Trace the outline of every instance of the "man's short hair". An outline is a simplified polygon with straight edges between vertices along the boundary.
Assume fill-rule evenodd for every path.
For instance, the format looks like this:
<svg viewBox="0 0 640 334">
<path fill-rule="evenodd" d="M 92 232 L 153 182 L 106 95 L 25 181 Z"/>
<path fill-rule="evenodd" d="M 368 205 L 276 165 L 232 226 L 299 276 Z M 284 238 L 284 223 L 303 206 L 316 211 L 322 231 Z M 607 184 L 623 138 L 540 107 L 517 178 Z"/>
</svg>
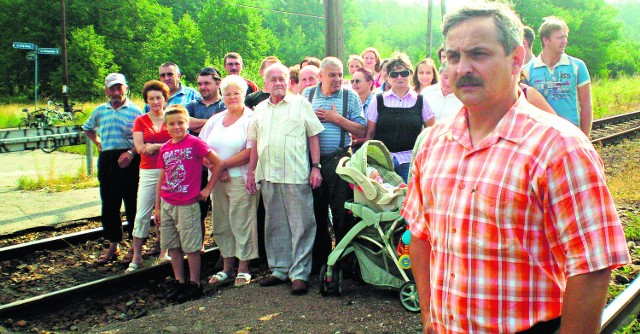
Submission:
<svg viewBox="0 0 640 334">
<path fill-rule="evenodd" d="M 289 80 L 290 76 L 290 73 L 288 68 L 281 63 L 274 63 L 266 68 L 264 72 L 265 74 L 265 81 L 269 76 L 270 72 L 277 69 L 282 71 L 284 75 L 286 80 Z"/>
<path fill-rule="evenodd" d="M 220 85 L 220 89 L 223 95 L 227 89 L 227 88 L 231 86 L 235 86 L 244 94 L 246 93 L 248 86 L 247 82 L 241 77 L 237 75 L 228 75 L 221 81 Z"/>
<path fill-rule="evenodd" d="M 198 76 L 212 76 L 212 77 L 215 81 L 219 83 L 222 80 L 220 72 L 214 67 L 203 67 L 198 74 Z"/>
<path fill-rule="evenodd" d="M 165 100 L 165 102 L 169 100 L 170 94 L 170 90 L 168 86 L 163 82 L 156 80 L 150 80 L 145 83 L 142 90 L 142 94 L 144 102 L 147 103 L 148 92 L 151 91 L 160 91 L 162 94 Z"/>
<path fill-rule="evenodd" d="M 530 49 L 531 48 L 532 50 L 533 46 L 533 42 L 535 41 L 535 34 L 534 30 L 530 27 L 529 26 L 525 26 L 523 27 L 524 31 L 523 38 L 527 43 Z"/>
<path fill-rule="evenodd" d="M 299 64 L 295 64 L 295 65 L 289 67 L 290 76 L 290 80 L 298 85 L 299 81 L 300 66 Z"/>
<path fill-rule="evenodd" d="M 341 69 L 343 69 L 343 64 L 339 58 L 335 57 L 325 57 L 321 62 L 319 67 L 321 72 L 326 66 L 332 66 L 337 67 Z"/>
<path fill-rule="evenodd" d="M 399 52 L 395 52 L 392 56 L 389 60 L 390 61 L 386 64 L 386 68 L 388 73 L 392 71 L 394 69 L 403 66 L 407 69 L 413 72 L 413 66 L 410 59 L 409 58 L 405 53 Z"/>
<path fill-rule="evenodd" d="M 282 62 L 275 56 L 268 56 L 264 58 L 261 63 L 260 70 L 264 70 L 266 65 L 269 63 L 271 63 Z"/>
<path fill-rule="evenodd" d="M 506 55 L 511 54 L 515 48 L 522 44 L 523 36 L 523 26 L 519 18 L 512 9 L 505 4 L 496 2 L 472 2 L 462 8 L 445 15 L 442 27 L 445 42 L 449 32 L 457 25 L 468 20 L 479 17 L 492 17 L 498 33 L 498 41 L 502 46 Z"/>
<path fill-rule="evenodd" d="M 442 53 L 446 52 L 445 51 L 444 45 L 443 45 L 437 50 L 437 54 L 438 60 L 442 59 Z"/>
<path fill-rule="evenodd" d="M 560 18 L 553 16 L 550 16 L 543 18 L 543 22 L 540 27 L 538 31 L 542 47 L 544 48 L 544 38 L 550 38 L 551 34 L 555 31 L 563 29 L 567 30 L 569 33 L 569 28 L 565 21 Z"/>
<path fill-rule="evenodd" d="M 223 64 L 227 65 L 226 64 L 227 59 L 231 58 L 232 59 L 238 59 L 242 64 L 243 62 L 242 58 L 239 53 L 235 52 L 230 52 L 225 55 L 223 59 Z"/>
<path fill-rule="evenodd" d="M 306 56 L 300 63 L 300 67 L 302 68 L 304 67 L 303 64 L 309 65 L 313 65 L 319 68 L 321 63 L 320 59 L 317 58 L 312 56 Z"/>
<path fill-rule="evenodd" d="M 161 64 L 159 68 L 174 66 L 175 67 L 178 74 L 181 74 L 179 67 L 176 63 L 172 62 L 166 62 L 162 64 Z"/>
</svg>

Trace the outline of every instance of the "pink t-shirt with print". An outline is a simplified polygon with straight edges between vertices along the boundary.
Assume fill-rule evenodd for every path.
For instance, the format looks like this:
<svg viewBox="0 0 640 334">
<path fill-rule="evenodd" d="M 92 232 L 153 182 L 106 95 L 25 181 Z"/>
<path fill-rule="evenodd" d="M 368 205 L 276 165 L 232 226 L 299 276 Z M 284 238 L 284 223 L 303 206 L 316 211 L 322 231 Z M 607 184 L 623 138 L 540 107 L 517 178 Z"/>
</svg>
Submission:
<svg viewBox="0 0 640 334">
<path fill-rule="evenodd" d="M 163 168 L 165 171 L 165 177 L 162 182 L 161 191 L 161 198 L 171 205 L 179 206 L 192 204 L 198 201 L 198 195 L 200 191 L 201 177 L 201 170 L 203 163 L 203 159 L 212 149 L 201 139 L 187 133 L 187 136 L 179 142 L 175 143 L 171 140 L 164 144 L 160 150 L 160 157 L 158 160 L 158 168 Z"/>
</svg>

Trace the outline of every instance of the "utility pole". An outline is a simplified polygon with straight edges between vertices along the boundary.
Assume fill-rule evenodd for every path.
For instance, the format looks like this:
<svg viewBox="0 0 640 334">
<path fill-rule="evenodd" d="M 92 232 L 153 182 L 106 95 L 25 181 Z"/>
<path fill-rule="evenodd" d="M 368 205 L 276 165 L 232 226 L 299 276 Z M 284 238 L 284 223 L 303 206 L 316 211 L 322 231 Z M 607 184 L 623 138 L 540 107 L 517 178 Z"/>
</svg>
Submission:
<svg viewBox="0 0 640 334">
<path fill-rule="evenodd" d="M 62 92 L 64 106 L 64 110 L 68 112 L 72 109 L 69 104 L 68 91 L 68 76 L 67 59 L 66 36 L 66 16 L 65 1 L 61 0 L 61 24 L 62 38 L 61 42 L 62 54 L 63 81 Z"/>
<path fill-rule="evenodd" d="M 432 0 L 428 0 L 428 7 L 427 26 L 426 47 L 426 57 L 430 59 L 432 52 L 432 29 L 433 7 L 433 2 Z M 444 0 L 441 1 L 444 2 Z"/>
<path fill-rule="evenodd" d="M 343 60 L 344 54 L 343 6 L 343 0 L 325 0 L 324 3 L 325 29 L 325 56 L 333 56 Z"/>
</svg>

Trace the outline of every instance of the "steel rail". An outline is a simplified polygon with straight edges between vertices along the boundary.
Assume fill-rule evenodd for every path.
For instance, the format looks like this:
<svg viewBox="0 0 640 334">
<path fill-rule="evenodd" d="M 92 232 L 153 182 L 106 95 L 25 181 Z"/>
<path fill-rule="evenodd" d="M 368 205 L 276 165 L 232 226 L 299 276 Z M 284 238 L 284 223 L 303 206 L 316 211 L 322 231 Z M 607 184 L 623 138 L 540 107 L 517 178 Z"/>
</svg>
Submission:
<svg viewBox="0 0 640 334">
<path fill-rule="evenodd" d="M 77 245 L 90 240 L 95 240 L 105 235 L 101 227 L 97 228 L 91 229 L 72 233 L 29 242 L 0 248 L 0 261 L 5 261 L 37 251 L 48 250 L 55 250 L 62 249 L 70 245 Z M 125 220 L 122 225 L 123 228 L 129 225 Z"/>
<path fill-rule="evenodd" d="M 606 307 L 603 313 L 601 324 L 601 329 L 600 333 L 607 334 L 612 334 L 621 328 L 627 325 L 636 318 L 640 309 L 640 278 L 636 278 L 627 288 Z"/>
<path fill-rule="evenodd" d="M 153 266 L 139 269 L 131 273 L 119 274 L 76 286 L 13 302 L 8 304 L 0 305 L 0 317 L 6 318 L 11 317 L 26 316 L 41 313 L 46 313 L 60 306 L 66 306 L 73 301 L 107 295 L 113 295 L 115 291 L 133 288 L 141 286 L 154 279 L 162 279 L 172 274 L 171 262 L 164 262 Z M 217 260 L 220 254 L 217 246 L 206 250 L 202 255 L 203 262 Z M 185 269 L 189 267 L 185 257 Z"/>
</svg>

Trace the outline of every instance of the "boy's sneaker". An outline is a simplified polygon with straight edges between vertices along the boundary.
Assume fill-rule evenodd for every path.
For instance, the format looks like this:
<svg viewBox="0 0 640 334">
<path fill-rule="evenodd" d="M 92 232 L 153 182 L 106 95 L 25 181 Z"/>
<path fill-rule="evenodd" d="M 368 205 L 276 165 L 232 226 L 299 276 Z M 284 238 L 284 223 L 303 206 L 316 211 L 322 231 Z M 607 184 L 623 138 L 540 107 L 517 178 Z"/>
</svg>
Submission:
<svg viewBox="0 0 640 334">
<path fill-rule="evenodd" d="M 178 296 L 177 297 L 177 301 L 178 303 L 182 303 L 191 300 L 197 299 L 201 297 L 202 295 L 202 287 L 197 285 L 198 284 L 192 281 L 191 281 L 187 284 L 185 284 L 185 289 L 184 287 L 183 293 Z"/>
<path fill-rule="evenodd" d="M 170 301 L 176 301 L 180 295 L 184 293 L 187 287 L 187 283 L 181 283 L 178 281 L 174 280 L 169 283 L 169 292 L 165 297 Z"/>
</svg>

